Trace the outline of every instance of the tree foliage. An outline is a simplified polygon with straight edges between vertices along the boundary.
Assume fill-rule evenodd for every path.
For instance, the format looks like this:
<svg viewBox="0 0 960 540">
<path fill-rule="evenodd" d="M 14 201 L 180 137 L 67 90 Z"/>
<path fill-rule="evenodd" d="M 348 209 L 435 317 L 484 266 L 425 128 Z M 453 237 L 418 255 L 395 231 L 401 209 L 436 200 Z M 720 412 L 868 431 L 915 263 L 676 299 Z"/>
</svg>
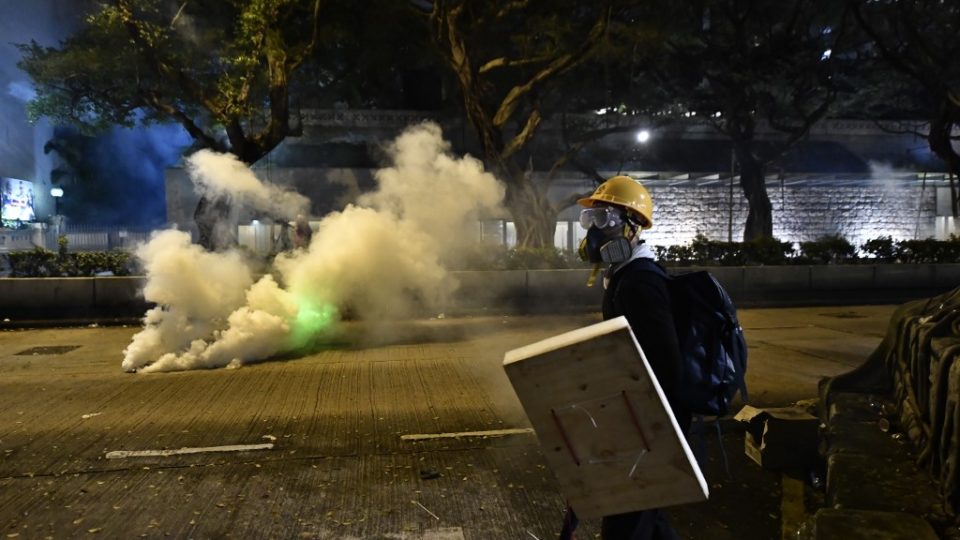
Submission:
<svg viewBox="0 0 960 540">
<path fill-rule="evenodd" d="M 94 130 L 117 124 L 128 126 L 140 121 L 174 121 L 182 124 L 201 146 L 231 152 L 247 163 L 256 161 L 290 134 L 290 81 L 293 73 L 313 51 L 319 27 L 320 0 L 191 0 L 186 2 L 163 0 L 115 0 L 89 15 L 83 28 L 56 47 L 45 47 L 34 42 L 20 46 L 24 57 L 19 66 L 31 76 L 39 91 L 30 106 L 31 117 L 46 116 Z"/>
<path fill-rule="evenodd" d="M 938 0 L 918 0 L 912 2 L 847 0 L 859 27 L 869 40 L 860 52 L 863 61 L 857 75 L 869 84 L 881 81 L 858 103 L 873 119 L 898 120 L 906 116 L 912 119 L 925 118 L 928 122 L 925 137 L 932 152 L 946 163 L 950 172 L 951 200 L 954 217 L 960 215 L 956 179 L 960 173 L 960 155 L 955 144 L 954 132 L 960 125 L 960 64 L 956 61 L 960 53 L 960 4 Z M 890 122 L 883 122 L 888 129 L 899 129 Z"/>
<path fill-rule="evenodd" d="M 232 153 L 248 164 L 259 160 L 294 131 L 290 123 L 291 81 L 300 65 L 311 55 L 318 40 L 321 0 L 113 0 L 90 13 L 83 28 L 56 47 L 46 47 L 34 42 L 20 46 L 23 56 L 20 66 L 33 79 L 38 93 L 28 109 L 32 117 L 47 116 L 58 122 L 71 123 L 93 131 L 117 124 L 128 126 L 138 122 L 174 121 L 182 125 L 199 146 Z M 201 199 L 195 214 L 203 246 L 214 248 L 213 224 L 227 213 L 226 202 Z"/>
<path fill-rule="evenodd" d="M 531 247 L 552 246 L 557 208 L 547 197 L 548 185 L 533 178 L 528 147 L 545 117 L 550 114 L 549 105 L 562 77 L 581 65 L 592 55 L 604 38 L 612 7 L 612 2 L 587 3 L 559 1 L 555 2 L 455 0 L 436 0 L 428 17 L 431 33 L 458 86 L 466 115 L 476 134 L 485 159 L 507 185 L 506 204 L 516 224 L 518 244 Z"/>
<path fill-rule="evenodd" d="M 832 80 L 844 26 L 843 15 L 832 3 L 823 0 L 703 0 L 667 7 L 671 28 L 662 45 L 662 54 L 650 56 L 651 62 L 637 69 L 635 85 L 655 88 L 658 94 L 652 100 L 665 108 L 655 113 L 684 121 L 707 123 L 731 141 L 740 175 L 740 185 L 749 205 L 744 240 L 772 236 L 772 209 L 765 185 L 766 169 L 807 134 L 813 124 L 825 116 L 836 97 L 836 88 Z M 783 136 L 760 140 L 757 132 L 764 127 L 773 128 Z"/>
</svg>

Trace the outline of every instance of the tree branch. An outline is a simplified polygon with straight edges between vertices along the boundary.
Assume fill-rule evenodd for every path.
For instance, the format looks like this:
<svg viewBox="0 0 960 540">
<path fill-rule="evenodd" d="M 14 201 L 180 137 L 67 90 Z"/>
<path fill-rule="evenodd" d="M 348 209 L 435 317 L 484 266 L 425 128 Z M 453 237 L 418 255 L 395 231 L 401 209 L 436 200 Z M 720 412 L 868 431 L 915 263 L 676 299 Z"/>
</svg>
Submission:
<svg viewBox="0 0 960 540">
<path fill-rule="evenodd" d="M 539 108 L 534 108 L 528 117 L 522 130 L 507 143 L 501 154 L 504 160 L 508 159 L 523 147 L 533 136 L 542 119 Z"/>
<path fill-rule="evenodd" d="M 489 61 L 479 68 L 478 73 L 482 74 L 497 68 L 505 68 L 523 66 L 532 64 L 541 63 L 547 60 L 548 56 L 540 56 L 540 57 L 512 60 L 505 57 L 496 58 Z"/>
<path fill-rule="evenodd" d="M 222 145 L 215 139 L 208 134 L 189 117 L 186 113 L 170 104 L 163 101 L 159 96 L 154 93 L 149 93 L 144 91 L 142 94 L 145 101 L 155 108 L 169 116 L 183 126 L 190 135 L 196 140 L 200 142 L 203 146 L 217 150 L 222 150 Z"/>
<path fill-rule="evenodd" d="M 608 10 L 604 10 L 579 48 L 572 52 L 559 56 L 538 72 L 528 81 L 521 85 L 514 86 L 503 100 L 493 118 L 493 125 L 501 129 L 515 111 L 521 99 L 527 95 L 543 82 L 574 67 L 580 62 L 596 47 L 605 31 L 609 16 Z"/>
<path fill-rule="evenodd" d="M 133 17 L 133 11 L 128 0 L 117 0 L 118 7 L 122 17 L 123 24 L 134 43 L 138 45 L 156 74 L 162 78 L 166 77 L 173 80 L 192 95 L 198 102 L 216 116 L 221 116 L 223 112 L 222 107 L 208 97 L 201 87 L 197 84 L 181 70 L 175 69 L 161 61 L 157 55 L 155 47 L 144 37 Z"/>
<path fill-rule="evenodd" d="M 286 66 L 289 72 L 295 70 L 315 48 L 319 40 L 320 24 L 320 19 L 319 15 L 321 7 L 322 0 L 315 0 L 313 6 L 312 19 L 313 23 L 311 33 L 311 39 L 302 49 L 291 55 L 290 59 Z"/>
</svg>

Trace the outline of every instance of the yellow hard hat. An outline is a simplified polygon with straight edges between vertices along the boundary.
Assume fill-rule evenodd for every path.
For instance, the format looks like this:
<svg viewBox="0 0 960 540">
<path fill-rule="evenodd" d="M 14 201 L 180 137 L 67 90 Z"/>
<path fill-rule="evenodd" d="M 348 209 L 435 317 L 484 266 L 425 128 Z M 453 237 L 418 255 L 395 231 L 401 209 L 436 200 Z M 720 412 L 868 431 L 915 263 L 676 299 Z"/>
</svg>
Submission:
<svg viewBox="0 0 960 540">
<path fill-rule="evenodd" d="M 597 187 L 593 194 L 577 201 L 582 207 L 592 207 L 599 203 L 607 203 L 621 206 L 640 217 L 641 226 L 644 230 L 652 227 L 652 219 L 653 205 L 651 196 L 645 187 L 640 182 L 623 175 L 610 178 Z"/>
</svg>

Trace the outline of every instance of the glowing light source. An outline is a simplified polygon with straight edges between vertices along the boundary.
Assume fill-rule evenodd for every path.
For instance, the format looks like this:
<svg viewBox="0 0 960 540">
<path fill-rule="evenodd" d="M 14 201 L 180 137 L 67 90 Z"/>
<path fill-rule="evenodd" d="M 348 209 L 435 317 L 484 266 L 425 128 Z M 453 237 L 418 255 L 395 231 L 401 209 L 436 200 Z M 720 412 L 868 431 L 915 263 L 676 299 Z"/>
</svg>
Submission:
<svg viewBox="0 0 960 540">
<path fill-rule="evenodd" d="M 50 190 L 50 195 L 53 197 L 58 198 L 63 196 L 64 192 L 62 188 L 60 187 L 52 187 Z"/>
<path fill-rule="evenodd" d="M 296 347 L 301 347 L 309 343 L 312 339 L 331 327 L 340 318 L 335 306 L 328 304 L 317 306 L 308 299 L 301 297 L 297 298 L 299 310 L 295 319 L 292 323 L 291 337 Z"/>
<path fill-rule="evenodd" d="M 637 132 L 636 136 L 637 142 L 642 144 L 648 142 L 650 137 L 650 132 L 647 130 L 642 130 Z"/>
</svg>

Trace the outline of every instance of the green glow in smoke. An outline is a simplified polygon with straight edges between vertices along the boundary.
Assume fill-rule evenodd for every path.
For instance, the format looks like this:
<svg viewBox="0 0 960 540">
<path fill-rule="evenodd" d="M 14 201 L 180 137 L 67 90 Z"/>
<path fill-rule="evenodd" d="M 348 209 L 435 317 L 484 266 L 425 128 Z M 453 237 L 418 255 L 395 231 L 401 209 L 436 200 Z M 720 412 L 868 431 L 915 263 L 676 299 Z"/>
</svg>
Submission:
<svg viewBox="0 0 960 540">
<path fill-rule="evenodd" d="M 338 320 L 338 312 L 335 306 L 328 304 L 317 305 L 301 296 L 298 300 L 300 308 L 296 318 L 292 323 L 291 336 L 295 346 L 302 346 L 306 344 L 313 338 L 327 330 Z"/>
</svg>

